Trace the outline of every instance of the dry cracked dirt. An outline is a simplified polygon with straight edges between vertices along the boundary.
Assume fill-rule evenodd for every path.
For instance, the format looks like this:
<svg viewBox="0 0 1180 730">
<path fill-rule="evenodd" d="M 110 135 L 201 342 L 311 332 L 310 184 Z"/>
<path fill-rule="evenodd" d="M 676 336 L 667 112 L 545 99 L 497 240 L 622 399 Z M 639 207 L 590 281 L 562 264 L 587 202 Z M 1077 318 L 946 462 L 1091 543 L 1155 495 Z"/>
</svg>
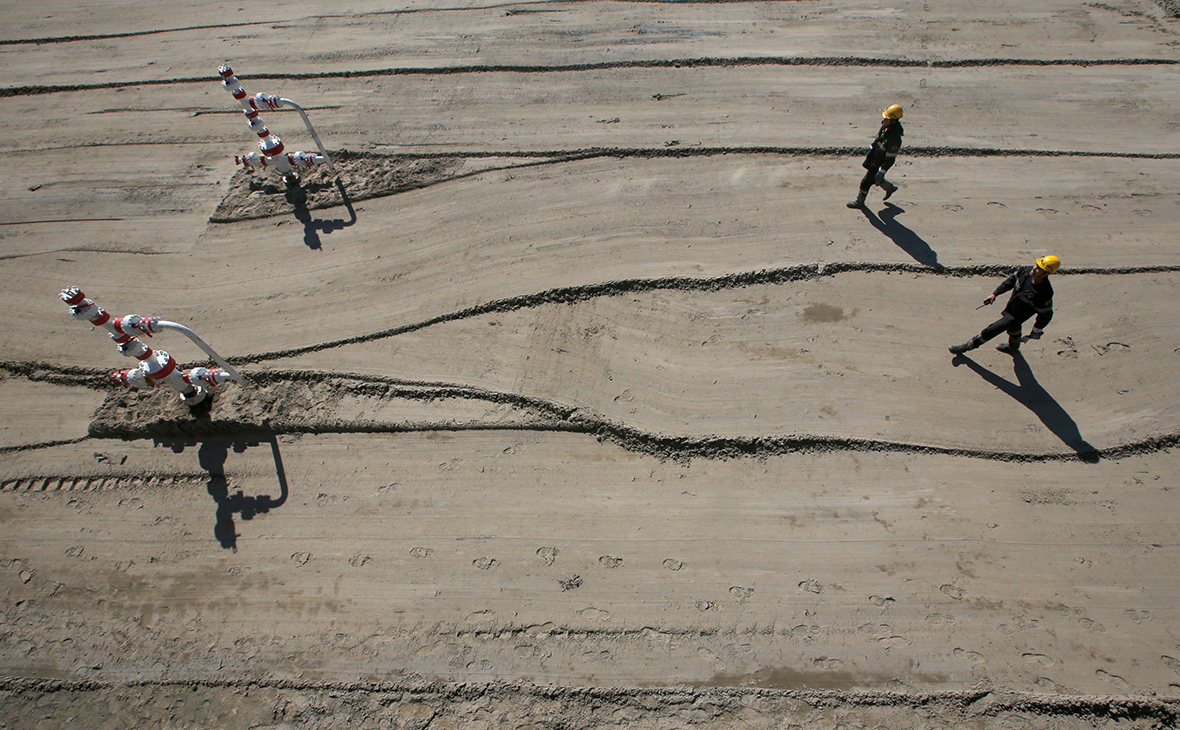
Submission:
<svg viewBox="0 0 1180 730">
<path fill-rule="evenodd" d="M 248 4 L 45 0 L 0 8 L 0 308 L 0 728 L 553 728 L 1176 728 L 1180 709 L 1180 106 L 1180 21 L 1174 1 L 772 0 L 768 2 L 287 2 Z M 193 329 L 246 376 L 194 410 L 163 386 L 134 392 L 106 377 L 129 364 L 102 330 L 72 319 L 58 292 L 74 284 L 113 315 L 155 315 Z M 288 189 L 277 176 L 234 167 L 256 141 L 216 70 L 228 61 L 249 93 L 275 93 L 303 105 L 334 161 Z M 999 315 L 978 305 L 1011 270 L 1047 253 L 1060 256 L 1054 321 L 1014 358 L 988 346 L 954 358 L 947 352 Z M 905 147 L 890 175 L 901 191 L 850 211 L 864 151 L 887 104 L 904 105 Z M 298 116 L 289 110 L 261 114 L 290 150 L 316 148 Z M 192 342 L 168 330 L 147 341 L 187 366 L 211 364 Z"/>
</svg>

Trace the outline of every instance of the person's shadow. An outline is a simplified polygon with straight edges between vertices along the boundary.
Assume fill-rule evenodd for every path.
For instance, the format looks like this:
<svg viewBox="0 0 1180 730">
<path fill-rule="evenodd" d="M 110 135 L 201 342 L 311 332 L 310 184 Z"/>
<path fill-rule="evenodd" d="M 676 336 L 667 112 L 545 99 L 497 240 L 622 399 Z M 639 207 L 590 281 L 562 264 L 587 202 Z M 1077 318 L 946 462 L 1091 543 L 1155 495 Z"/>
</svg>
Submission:
<svg viewBox="0 0 1180 730">
<path fill-rule="evenodd" d="M 307 205 L 307 192 L 317 192 L 331 187 L 323 183 L 315 183 L 304 186 L 295 186 L 288 189 L 285 195 L 294 208 L 294 216 L 304 225 L 304 242 L 311 250 L 320 250 L 322 246 L 319 233 L 327 234 L 354 225 L 357 220 L 356 212 L 341 182 L 337 179 L 334 183 L 349 214 L 349 220 L 339 219 L 326 220 L 322 219 L 313 219 Z"/>
<path fill-rule="evenodd" d="M 888 237 L 900 248 L 912 257 L 917 262 L 933 268 L 945 268 L 938 261 L 937 254 L 926 241 L 909 228 L 897 221 L 896 216 L 906 211 L 891 203 L 885 203 L 885 208 L 880 211 L 880 218 L 865 206 L 861 206 L 861 211 L 874 227 Z"/>
<path fill-rule="evenodd" d="M 207 490 L 217 505 L 214 535 L 223 548 L 237 552 L 237 536 L 234 515 L 240 515 L 242 520 L 249 520 L 259 514 L 264 514 L 283 505 L 288 497 L 289 490 L 281 455 L 275 434 L 256 437 L 234 436 L 215 436 L 202 440 L 186 440 L 172 439 L 158 441 L 162 445 L 168 446 L 176 453 L 184 452 L 185 447 L 199 444 L 198 455 L 199 466 L 208 474 Z M 231 449 L 236 453 L 242 453 L 248 448 L 257 446 L 269 442 L 273 456 L 280 494 L 277 499 L 267 494 L 247 496 L 240 489 L 231 495 L 224 470 L 225 462 Z"/>
<path fill-rule="evenodd" d="M 986 381 L 1004 392 L 1033 412 L 1045 426 L 1067 446 L 1075 451 L 1081 460 L 1088 463 L 1097 463 L 1100 458 L 1098 449 L 1089 443 L 1082 437 L 1074 420 L 1040 384 L 1035 378 L 1027 361 L 1021 353 L 1013 353 L 1014 370 L 1018 383 L 1013 383 L 990 371 L 964 355 L 956 355 L 951 363 L 956 367 L 964 363 Z"/>
</svg>

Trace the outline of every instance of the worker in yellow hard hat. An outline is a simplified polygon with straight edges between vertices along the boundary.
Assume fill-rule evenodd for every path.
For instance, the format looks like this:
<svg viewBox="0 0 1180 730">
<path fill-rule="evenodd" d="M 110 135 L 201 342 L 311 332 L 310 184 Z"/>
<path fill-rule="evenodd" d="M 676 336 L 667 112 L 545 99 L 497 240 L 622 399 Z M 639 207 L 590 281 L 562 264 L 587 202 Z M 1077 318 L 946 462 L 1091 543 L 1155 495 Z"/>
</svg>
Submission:
<svg viewBox="0 0 1180 730">
<path fill-rule="evenodd" d="M 868 193 L 873 185 L 879 186 L 885 191 L 884 200 L 888 199 L 899 188 L 885 179 L 885 173 L 894 163 L 902 144 L 903 128 L 900 121 L 903 115 L 903 108 L 898 104 L 892 104 L 883 111 L 880 129 L 862 165 L 867 171 L 860 184 L 858 196 L 855 200 L 847 203 L 848 208 L 860 208 L 864 206 Z"/>
<path fill-rule="evenodd" d="M 1047 255 L 1035 260 L 1034 265 L 1021 267 L 1006 278 L 993 292 L 984 299 L 982 306 L 992 304 L 998 295 L 1010 290 L 1012 294 L 1000 318 L 982 330 L 980 334 L 963 344 L 949 347 L 950 352 L 956 355 L 975 349 L 1004 331 L 1008 332 L 1008 342 L 999 344 L 996 349 L 1009 354 L 1016 353 L 1023 341 L 1041 338 L 1044 328 L 1053 317 L 1053 290 L 1048 277 L 1059 270 L 1060 260 L 1057 256 Z M 1022 324 L 1035 314 L 1036 319 L 1029 336 L 1022 338 Z"/>
</svg>

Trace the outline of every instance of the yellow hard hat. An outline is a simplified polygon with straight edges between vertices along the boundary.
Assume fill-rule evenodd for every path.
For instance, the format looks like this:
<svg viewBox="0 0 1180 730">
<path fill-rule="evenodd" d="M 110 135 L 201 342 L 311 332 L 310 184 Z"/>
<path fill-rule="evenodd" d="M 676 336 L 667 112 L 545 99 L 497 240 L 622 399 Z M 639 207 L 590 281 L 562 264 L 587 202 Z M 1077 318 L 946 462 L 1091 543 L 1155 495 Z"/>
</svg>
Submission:
<svg viewBox="0 0 1180 730">
<path fill-rule="evenodd" d="M 884 110 L 883 115 L 882 113 L 883 118 L 892 119 L 894 120 L 901 119 L 903 115 L 903 108 L 898 104 L 893 104 Z"/>
<path fill-rule="evenodd" d="M 1035 263 L 1040 268 L 1050 274 L 1056 273 L 1060 266 L 1060 259 L 1057 257 L 1052 255 L 1049 255 L 1036 259 Z"/>
</svg>

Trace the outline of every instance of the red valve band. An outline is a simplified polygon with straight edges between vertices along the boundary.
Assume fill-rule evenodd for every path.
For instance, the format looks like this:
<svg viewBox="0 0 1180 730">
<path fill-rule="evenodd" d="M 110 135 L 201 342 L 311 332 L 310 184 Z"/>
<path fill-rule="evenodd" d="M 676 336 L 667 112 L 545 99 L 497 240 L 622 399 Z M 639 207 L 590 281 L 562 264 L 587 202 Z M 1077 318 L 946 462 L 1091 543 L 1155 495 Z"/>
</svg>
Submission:
<svg viewBox="0 0 1180 730">
<path fill-rule="evenodd" d="M 148 373 L 146 377 L 152 380 L 157 381 L 169 376 L 176 368 L 176 361 L 170 356 L 165 366 L 155 373 Z"/>
</svg>

